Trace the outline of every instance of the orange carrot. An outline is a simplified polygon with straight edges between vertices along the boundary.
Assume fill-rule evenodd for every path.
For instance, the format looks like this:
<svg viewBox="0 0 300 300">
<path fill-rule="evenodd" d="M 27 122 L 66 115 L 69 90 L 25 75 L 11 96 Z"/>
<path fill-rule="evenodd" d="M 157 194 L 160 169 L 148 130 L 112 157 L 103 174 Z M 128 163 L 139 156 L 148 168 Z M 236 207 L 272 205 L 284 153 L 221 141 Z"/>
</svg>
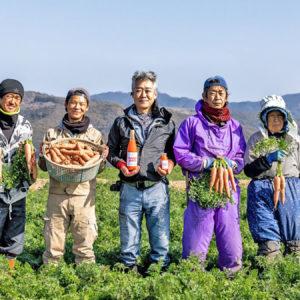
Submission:
<svg viewBox="0 0 300 300">
<path fill-rule="evenodd" d="M 88 161 L 85 165 L 86 166 L 91 165 L 97 161 L 98 159 L 99 161 L 100 155 L 98 152 L 97 154 Z"/>
<path fill-rule="evenodd" d="M 83 160 L 81 156 L 79 156 L 78 159 L 79 162 L 82 166 L 85 165 L 85 161 Z"/>
<path fill-rule="evenodd" d="M 61 161 L 65 161 L 66 159 L 66 158 L 61 152 L 58 148 L 53 148 L 53 149 L 57 155 L 61 160 Z"/>
<path fill-rule="evenodd" d="M 218 176 L 218 172 L 217 175 L 217 177 L 216 178 L 214 187 L 216 192 L 218 193 L 219 191 L 219 184 L 220 180 Z"/>
<path fill-rule="evenodd" d="M 227 196 L 229 199 L 231 195 L 230 194 L 230 189 L 228 177 L 228 171 L 225 167 L 223 173 L 223 178 L 225 190 Z"/>
<path fill-rule="evenodd" d="M 90 157 L 90 156 L 85 153 L 82 151 L 81 150 L 80 155 L 84 161 L 89 161 Z"/>
<path fill-rule="evenodd" d="M 24 149 L 26 162 L 27 164 L 28 170 L 31 171 L 31 164 L 32 150 L 31 145 L 27 142 L 25 142 Z"/>
<path fill-rule="evenodd" d="M 62 154 L 67 155 L 80 155 L 80 151 L 78 150 L 73 150 L 63 149 L 63 147 L 60 151 Z"/>
<path fill-rule="evenodd" d="M 34 150 L 32 155 L 31 162 L 32 168 L 31 172 L 31 176 L 34 182 L 35 181 L 36 181 L 38 174 L 37 166 L 36 161 L 35 153 Z"/>
<path fill-rule="evenodd" d="M 285 187 L 286 185 L 285 178 L 282 174 L 280 177 L 281 182 L 280 180 L 280 191 L 281 201 L 283 205 L 285 202 Z"/>
<path fill-rule="evenodd" d="M 273 198 L 275 210 L 277 207 L 278 201 L 279 201 L 280 185 L 281 185 L 280 183 L 281 181 L 280 176 L 275 176 L 273 181 L 274 187 L 274 193 Z"/>
<path fill-rule="evenodd" d="M 63 148 L 68 150 L 72 150 L 76 149 L 77 145 L 75 144 L 59 144 L 55 146 L 58 148 Z"/>
<path fill-rule="evenodd" d="M 89 149 L 85 149 L 84 152 L 86 154 L 90 157 L 93 157 L 94 155 L 94 154 L 93 150 Z"/>
<path fill-rule="evenodd" d="M 51 160 L 56 163 L 61 163 L 61 159 L 60 159 L 52 148 L 50 148 L 49 150 L 49 152 L 50 150 Z"/>
<path fill-rule="evenodd" d="M 212 187 L 214 186 L 216 180 L 217 174 L 217 169 L 214 165 L 211 169 L 210 174 L 210 179 L 209 188 L 210 192 L 212 191 Z"/>
<path fill-rule="evenodd" d="M 219 193 L 221 194 L 223 193 L 224 185 L 224 181 L 223 177 L 224 169 L 222 166 L 219 166 L 217 170 L 219 181 Z"/>
<path fill-rule="evenodd" d="M 236 187 L 235 180 L 232 168 L 228 166 L 228 172 L 229 180 L 231 184 L 232 189 L 235 193 L 237 191 Z"/>
</svg>

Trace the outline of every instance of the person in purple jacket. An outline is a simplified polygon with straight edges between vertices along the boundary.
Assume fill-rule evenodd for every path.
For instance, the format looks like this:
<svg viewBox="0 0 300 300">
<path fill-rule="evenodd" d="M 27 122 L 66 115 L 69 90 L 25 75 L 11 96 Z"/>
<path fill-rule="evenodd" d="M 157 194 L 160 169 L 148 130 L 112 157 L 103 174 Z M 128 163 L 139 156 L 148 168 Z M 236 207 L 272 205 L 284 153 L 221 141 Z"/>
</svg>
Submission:
<svg viewBox="0 0 300 300">
<path fill-rule="evenodd" d="M 184 174 L 188 174 L 189 178 L 198 177 L 205 172 L 209 172 L 216 157 L 224 157 L 228 165 L 233 168 L 235 174 L 238 174 L 243 169 L 244 163 L 243 158 L 246 146 L 241 125 L 236 120 L 231 117 L 228 105 L 228 89 L 226 81 L 220 76 L 215 76 L 207 79 L 204 84 L 204 88 L 202 96 L 203 100 L 198 101 L 195 108 L 196 114 L 185 119 L 180 126 L 174 144 L 174 152 L 177 163 L 182 167 Z M 234 204 L 229 203 L 223 208 L 201 208 L 198 203 L 191 199 L 189 199 L 184 215 L 184 226 L 182 242 L 183 246 L 183 259 L 193 255 L 197 256 L 202 264 L 205 260 L 213 234 L 215 233 L 217 246 L 219 253 L 218 265 L 221 270 L 227 270 L 233 272 L 238 271 L 242 265 L 242 242 L 240 230 L 239 219 L 240 187 L 237 184 L 237 192 L 232 192 Z"/>
</svg>

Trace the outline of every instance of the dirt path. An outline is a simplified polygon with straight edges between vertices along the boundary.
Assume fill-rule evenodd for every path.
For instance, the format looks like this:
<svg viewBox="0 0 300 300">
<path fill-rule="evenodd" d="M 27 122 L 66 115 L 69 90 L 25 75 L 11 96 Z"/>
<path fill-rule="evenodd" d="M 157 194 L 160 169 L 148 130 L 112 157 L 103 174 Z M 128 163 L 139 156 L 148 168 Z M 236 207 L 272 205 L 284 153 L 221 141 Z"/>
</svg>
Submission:
<svg viewBox="0 0 300 300">
<path fill-rule="evenodd" d="M 48 179 L 37 179 L 35 183 L 30 186 L 30 191 L 34 191 L 38 190 L 42 188 L 48 183 Z"/>
<path fill-rule="evenodd" d="M 31 191 L 35 191 L 40 189 L 44 187 L 48 182 L 48 179 L 37 179 L 37 180 L 30 188 Z M 185 181 L 183 180 L 173 180 L 171 181 L 170 182 L 170 187 L 174 188 L 178 190 L 184 190 L 185 188 Z M 241 187 L 247 187 L 248 183 L 249 185 L 249 180 L 247 179 L 242 179 L 239 181 Z M 106 183 L 110 182 L 109 180 L 105 179 L 97 179 L 97 182 L 102 183 Z"/>
</svg>

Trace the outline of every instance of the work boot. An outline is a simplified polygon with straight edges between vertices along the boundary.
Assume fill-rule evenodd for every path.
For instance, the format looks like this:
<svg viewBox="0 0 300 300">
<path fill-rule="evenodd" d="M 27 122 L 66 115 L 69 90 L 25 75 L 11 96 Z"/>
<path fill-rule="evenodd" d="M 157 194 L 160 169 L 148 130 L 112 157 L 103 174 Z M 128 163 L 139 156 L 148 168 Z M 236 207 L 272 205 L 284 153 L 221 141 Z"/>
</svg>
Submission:
<svg viewBox="0 0 300 300">
<path fill-rule="evenodd" d="M 285 244 L 285 253 L 284 253 L 285 255 L 290 254 L 292 254 L 296 256 L 296 257 L 300 257 L 300 240 L 296 240 L 292 241 L 287 241 Z"/>
<path fill-rule="evenodd" d="M 260 242 L 258 245 L 258 255 L 267 257 L 267 258 L 272 260 L 281 255 L 280 250 L 280 242 L 278 241 L 263 241 L 265 242 Z"/>
</svg>

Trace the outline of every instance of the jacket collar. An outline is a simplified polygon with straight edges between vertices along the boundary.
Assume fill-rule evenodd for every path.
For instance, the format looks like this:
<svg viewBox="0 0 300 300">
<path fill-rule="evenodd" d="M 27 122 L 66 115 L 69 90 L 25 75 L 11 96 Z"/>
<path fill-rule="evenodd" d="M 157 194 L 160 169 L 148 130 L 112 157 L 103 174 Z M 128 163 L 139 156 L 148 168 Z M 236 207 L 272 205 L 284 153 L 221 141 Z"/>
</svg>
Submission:
<svg viewBox="0 0 300 300">
<path fill-rule="evenodd" d="M 170 123 L 169 122 L 172 116 L 172 113 L 171 113 L 166 109 L 163 107 L 159 108 L 158 106 L 154 106 L 154 108 L 152 112 L 153 116 L 153 118 L 162 118 L 166 123 Z M 125 109 L 124 108 L 124 113 L 127 117 L 131 117 L 129 115 L 129 111 L 134 108 L 135 105 L 133 104 Z"/>
</svg>

